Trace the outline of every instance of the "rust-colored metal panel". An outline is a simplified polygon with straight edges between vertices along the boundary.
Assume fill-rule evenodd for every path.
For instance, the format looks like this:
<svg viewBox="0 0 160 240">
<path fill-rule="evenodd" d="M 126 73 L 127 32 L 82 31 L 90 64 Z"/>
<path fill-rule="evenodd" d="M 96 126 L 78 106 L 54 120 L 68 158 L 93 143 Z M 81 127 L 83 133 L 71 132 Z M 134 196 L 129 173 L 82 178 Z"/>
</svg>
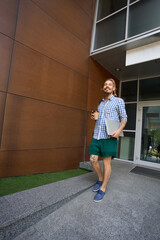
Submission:
<svg viewBox="0 0 160 240">
<path fill-rule="evenodd" d="M 91 17 L 87 14 L 85 12 L 82 8 L 79 7 L 75 0 L 64 0 L 57 1 L 49 0 L 33 0 L 37 5 L 56 21 L 69 31 L 79 38 L 82 41 L 86 44 L 90 45 L 90 36 L 92 28 L 92 22 Z M 90 12 L 93 10 L 89 8 Z M 88 2 L 93 2 L 91 1 L 85 1 Z"/>
<path fill-rule="evenodd" d="M 90 161 L 90 155 L 88 153 L 89 147 L 86 147 L 85 154 L 85 161 Z"/>
<path fill-rule="evenodd" d="M 12 48 L 13 40 L 7 37 L 2 34 L 0 34 L 0 90 L 2 91 L 6 91 L 7 89 L 8 78 L 11 58 Z"/>
<path fill-rule="evenodd" d="M 15 29 L 16 25 L 16 21 L 18 8 L 18 0 L 1 0 L 0 3 L 0 32 L 1 32 L 13 38 L 14 38 Z"/>
<path fill-rule="evenodd" d="M 92 80 L 89 77 L 89 81 L 88 96 L 88 111 L 96 110 L 99 102 L 104 96 L 103 89 L 102 91 L 103 84 L 100 82 Z"/>
<path fill-rule="evenodd" d="M 90 59 L 90 71 L 89 76 L 91 80 L 98 81 L 103 86 L 104 83 L 107 78 L 113 78 L 115 80 L 117 89 L 117 93 L 118 93 L 119 87 L 119 80 L 117 79 L 109 72 L 102 66 L 94 60 L 91 57 Z"/>
<path fill-rule="evenodd" d="M 59 62 L 64 64 L 79 72 L 81 74 L 88 76 L 88 67 L 89 51 L 89 47 L 72 34 L 59 24 L 52 18 L 43 11 L 35 4 L 31 1 L 25 0 L 21 0 L 20 5 L 19 14 L 16 33 L 16 40 L 47 56 L 58 61 Z"/>
<path fill-rule="evenodd" d="M 88 115 L 87 122 L 87 135 L 86 146 L 89 146 L 91 141 L 93 137 L 93 134 L 95 125 L 95 121 L 93 120 L 91 120 L 90 115 L 91 117 L 91 112 L 86 112 L 88 113 L 87 117 Z"/>
<path fill-rule="evenodd" d="M 0 92 L 0 144 L 1 142 L 2 131 L 3 125 L 3 119 L 4 115 L 5 101 L 6 93 Z"/>
<path fill-rule="evenodd" d="M 92 16 L 94 8 L 94 0 L 86 0 L 88 1 L 84 0 L 75 0 L 78 5 L 89 15 Z"/>
<path fill-rule="evenodd" d="M 103 86 L 104 81 L 108 78 L 111 77 L 112 77 L 112 75 L 98 63 L 94 60 L 91 57 L 90 60 L 90 69 L 89 76 L 91 80 L 95 80 L 96 81 Z"/>
<path fill-rule="evenodd" d="M 16 151 L 0 152 L 0 177 L 6 177 L 23 175 L 39 173 L 43 173 L 61 171 L 65 170 L 78 168 L 79 162 L 83 160 L 82 159 L 84 154 L 84 152 L 83 148 L 61 148 L 57 149 L 38 150 Z"/>
<path fill-rule="evenodd" d="M 50 102 L 73 107 L 86 110 L 87 104 L 87 97 L 88 79 L 84 76 L 61 64 L 19 43 L 15 43 L 13 56 L 12 61 L 12 66 L 11 70 L 9 86 L 8 91 L 19 95 L 27 96 L 33 98 L 44 100 Z"/>
<path fill-rule="evenodd" d="M 6 103 L 4 123 L 3 127 L 2 144 L 2 150 L 13 150 L 36 149 L 41 149 L 63 147 L 80 147 L 84 145 L 84 141 L 85 111 L 75 109 L 45 102 L 9 94 L 7 94 L 7 99 Z"/>
</svg>

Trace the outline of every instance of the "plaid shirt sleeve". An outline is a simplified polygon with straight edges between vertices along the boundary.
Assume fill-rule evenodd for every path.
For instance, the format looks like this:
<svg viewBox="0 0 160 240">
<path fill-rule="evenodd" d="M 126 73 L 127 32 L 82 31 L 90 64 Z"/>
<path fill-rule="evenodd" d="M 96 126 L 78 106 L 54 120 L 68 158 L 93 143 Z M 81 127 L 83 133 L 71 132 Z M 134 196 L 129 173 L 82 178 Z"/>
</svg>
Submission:
<svg viewBox="0 0 160 240">
<path fill-rule="evenodd" d="M 125 104 L 123 99 L 119 98 L 118 111 L 120 119 L 120 121 L 125 120 L 127 121 L 127 116 L 125 108 Z"/>
</svg>

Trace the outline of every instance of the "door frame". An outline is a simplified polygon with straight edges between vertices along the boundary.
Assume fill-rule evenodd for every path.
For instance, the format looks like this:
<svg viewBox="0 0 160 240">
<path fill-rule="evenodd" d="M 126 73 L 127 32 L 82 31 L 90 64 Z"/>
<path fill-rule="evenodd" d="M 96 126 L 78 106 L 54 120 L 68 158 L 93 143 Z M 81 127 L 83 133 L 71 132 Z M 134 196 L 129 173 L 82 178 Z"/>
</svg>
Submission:
<svg viewBox="0 0 160 240">
<path fill-rule="evenodd" d="M 146 161 L 144 161 L 140 159 L 141 147 L 141 139 L 142 129 L 143 111 L 143 107 L 158 106 L 160 106 L 160 100 L 156 100 L 158 101 L 142 101 L 137 103 L 137 109 L 136 126 L 135 144 L 134 159 L 134 163 L 138 165 L 148 166 L 151 167 L 156 168 L 160 168 L 160 164 Z"/>
</svg>

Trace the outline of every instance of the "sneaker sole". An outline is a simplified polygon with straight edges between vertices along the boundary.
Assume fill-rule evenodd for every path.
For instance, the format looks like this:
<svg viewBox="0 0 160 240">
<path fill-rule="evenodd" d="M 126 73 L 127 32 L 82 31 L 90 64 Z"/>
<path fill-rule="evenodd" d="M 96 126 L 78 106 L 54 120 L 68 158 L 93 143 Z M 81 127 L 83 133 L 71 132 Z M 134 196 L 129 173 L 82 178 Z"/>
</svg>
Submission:
<svg viewBox="0 0 160 240">
<path fill-rule="evenodd" d="M 96 190 L 93 190 L 93 192 L 97 192 L 100 188 Z"/>
<path fill-rule="evenodd" d="M 92 200 L 95 202 L 101 202 L 103 199 L 99 200 Z"/>
</svg>

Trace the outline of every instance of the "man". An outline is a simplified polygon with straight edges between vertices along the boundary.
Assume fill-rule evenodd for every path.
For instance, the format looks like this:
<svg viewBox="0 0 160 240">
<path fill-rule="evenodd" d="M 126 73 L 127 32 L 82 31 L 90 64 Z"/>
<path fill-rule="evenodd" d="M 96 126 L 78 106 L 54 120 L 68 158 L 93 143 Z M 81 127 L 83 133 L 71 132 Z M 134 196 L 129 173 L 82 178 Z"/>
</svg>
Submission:
<svg viewBox="0 0 160 240">
<path fill-rule="evenodd" d="M 93 167 L 98 176 L 98 180 L 92 190 L 98 193 L 94 196 L 94 201 L 97 202 L 101 201 L 105 195 L 107 184 L 111 174 L 111 161 L 112 157 L 117 157 L 117 139 L 125 126 L 127 121 L 127 116 L 123 99 L 116 97 L 116 85 L 114 80 L 111 78 L 106 80 L 104 84 L 103 89 L 105 96 L 100 102 L 98 107 L 99 117 L 96 121 L 93 137 L 90 146 L 88 153 L 90 154 L 90 160 Z M 109 136 L 106 130 L 105 120 L 106 118 L 117 121 L 121 122 L 119 129 L 114 132 Z M 101 169 L 98 159 L 99 156 L 103 157 L 103 176 Z M 91 113 L 91 119 L 95 121 L 95 117 L 94 113 Z"/>
</svg>

